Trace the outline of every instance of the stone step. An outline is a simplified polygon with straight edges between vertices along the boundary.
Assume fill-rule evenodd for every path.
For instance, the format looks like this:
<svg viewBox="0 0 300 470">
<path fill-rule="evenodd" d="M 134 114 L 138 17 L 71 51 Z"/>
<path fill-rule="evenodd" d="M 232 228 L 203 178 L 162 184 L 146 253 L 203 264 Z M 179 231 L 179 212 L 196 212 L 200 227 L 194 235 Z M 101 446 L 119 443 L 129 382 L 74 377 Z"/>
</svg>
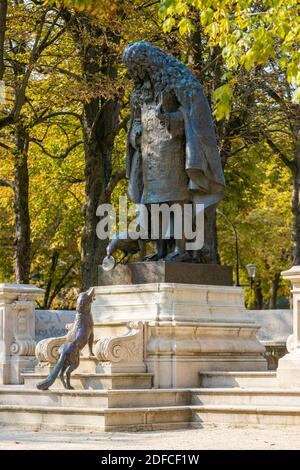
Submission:
<svg viewBox="0 0 300 470">
<path fill-rule="evenodd" d="M 79 365 L 76 370 L 76 373 L 92 373 L 90 374 L 97 373 L 102 373 L 103 369 L 101 368 L 101 364 L 98 359 L 94 356 L 89 356 L 85 355 L 80 357 L 80 361 Z M 51 368 L 47 367 L 38 367 L 38 365 L 35 369 L 35 372 L 40 373 L 44 373 L 44 372 L 48 374 L 53 368 L 53 365 Z M 27 370 L 24 371 L 27 372 Z"/>
<path fill-rule="evenodd" d="M 80 358 L 80 362 L 78 368 L 76 369 L 76 373 L 96 373 L 97 371 L 97 365 L 99 362 L 97 358 L 92 356 L 83 356 Z"/>
<path fill-rule="evenodd" d="M 32 389 L 24 388 L 24 386 L 2 386 L 0 389 L 0 405 L 44 406 L 94 408 L 98 407 L 107 408 L 153 407 L 174 406 L 181 406 L 190 405 L 191 401 L 191 394 L 189 390 L 171 389 L 119 390 L 68 390 L 62 389 L 43 391 Z"/>
<path fill-rule="evenodd" d="M 232 388 L 236 387 L 247 388 L 277 388 L 277 383 L 276 372 L 270 371 L 232 371 L 228 372 L 220 371 L 207 371 L 203 372 L 200 372 L 200 386 L 204 388 L 225 388 L 229 387 Z"/>
<path fill-rule="evenodd" d="M 35 389 L 30 389 L 19 386 L 5 386 L 0 388 L 0 405 L 17 405 L 27 407 L 37 406 L 42 407 L 49 407 L 62 408 L 66 407 L 93 408 L 108 408 L 108 390 L 65 390 L 65 389 L 42 391 Z"/>
<path fill-rule="evenodd" d="M 158 429 L 174 429 L 203 426 L 207 424 L 259 425 L 300 425 L 300 389 L 275 389 L 265 388 L 241 389 L 237 388 L 165 389 L 105 390 L 74 390 L 54 389 L 45 392 L 20 386 L 0 386 L 0 423 L 25 427 L 36 430 L 41 429 L 54 429 L 78 431 L 146 431 Z"/>
<path fill-rule="evenodd" d="M 187 389 L 150 389 L 146 390 L 131 390 L 121 391 L 113 390 L 109 391 L 109 408 L 115 408 L 146 407 L 144 406 L 150 407 L 183 406 L 191 405 L 191 392 Z"/>
<path fill-rule="evenodd" d="M 192 405 L 214 406 L 217 405 L 251 406 L 296 407 L 300 408 L 300 389 L 281 389 L 259 388 L 249 388 L 245 389 L 239 388 L 208 388 L 206 389 L 202 388 L 197 390 L 193 388 L 191 400 Z"/>
<path fill-rule="evenodd" d="M 193 413 L 192 418 L 194 424 L 197 427 L 205 426 L 207 424 L 227 424 L 240 426 L 245 425 L 249 426 L 253 425 L 292 426 L 290 425 L 300 426 L 300 407 L 284 406 L 259 406 L 241 405 L 237 406 L 233 405 L 205 405 L 201 406 L 195 405 L 190 407 Z"/>
<path fill-rule="evenodd" d="M 99 390 L 122 389 L 148 389 L 152 388 L 153 374 L 147 373 L 123 373 L 125 374 L 117 373 L 112 374 L 96 373 L 75 373 L 71 377 L 71 384 L 76 390 L 85 389 Z M 24 381 L 25 388 L 35 388 L 37 383 L 43 380 L 47 377 L 47 374 L 34 372 L 26 372 L 22 374 Z M 51 387 L 54 390 L 63 388 L 62 383 L 58 377 Z"/>
<path fill-rule="evenodd" d="M 131 408 L 113 408 L 115 409 L 68 407 L 40 406 L 4 405 L 0 405 L 0 424 L 19 426 L 37 431 L 42 429 L 46 430 L 89 431 L 145 431 L 163 429 L 175 429 L 191 427 L 191 419 L 192 413 L 189 406 L 179 406 Z"/>
<path fill-rule="evenodd" d="M 105 431 L 105 416 L 104 409 L 100 408 L 92 408 L 43 406 L 2 405 L 0 405 L 0 425 L 20 426 L 31 429 L 35 431 L 42 429 L 46 430 L 77 431 Z"/>
<path fill-rule="evenodd" d="M 105 430 L 109 432 L 144 431 L 167 429 L 184 429 L 192 427 L 191 418 L 192 420 L 192 412 L 189 406 L 163 406 L 165 407 L 125 408 L 115 408 L 107 410 L 105 417 Z"/>
</svg>

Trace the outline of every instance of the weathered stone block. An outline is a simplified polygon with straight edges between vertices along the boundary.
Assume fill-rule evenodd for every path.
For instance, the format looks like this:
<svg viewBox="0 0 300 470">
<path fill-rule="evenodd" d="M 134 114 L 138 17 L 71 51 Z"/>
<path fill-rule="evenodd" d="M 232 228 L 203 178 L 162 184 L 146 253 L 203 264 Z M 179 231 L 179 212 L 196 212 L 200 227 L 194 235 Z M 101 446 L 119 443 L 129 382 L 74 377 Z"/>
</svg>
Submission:
<svg viewBox="0 0 300 470">
<path fill-rule="evenodd" d="M 230 266 L 225 266 L 206 264 L 184 263 L 180 263 L 160 261 L 161 262 L 142 262 L 123 265 L 119 264 L 112 271 L 104 271 L 101 265 L 99 266 L 98 281 L 99 286 L 136 284 L 159 283 L 163 282 L 174 283 L 216 285 L 233 286 L 232 269 Z"/>
</svg>

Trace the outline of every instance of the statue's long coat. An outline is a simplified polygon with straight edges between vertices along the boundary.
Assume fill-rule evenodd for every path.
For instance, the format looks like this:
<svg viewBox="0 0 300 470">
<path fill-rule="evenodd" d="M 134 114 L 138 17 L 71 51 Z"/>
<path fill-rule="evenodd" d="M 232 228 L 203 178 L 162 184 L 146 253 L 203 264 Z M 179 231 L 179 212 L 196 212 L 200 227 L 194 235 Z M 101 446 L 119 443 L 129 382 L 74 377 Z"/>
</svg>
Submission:
<svg viewBox="0 0 300 470">
<path fill-rule="evenodd" d="M 195 87 L 188 86 L 184 87 L 182 86 L 174 87 L 174 91 L 180 104 L 180 109 L 184 117 L 185 137 L 186 141 L 185 154 L 185 169 L 189 179 L 188 189 L 192 192 L 194 200 L 198 203 L 202 203 L 207 207 L 216 203 L 222 198 L 224 193 L 225 183 L 221 161 L 216 139 L 214 126 L 208 102 L 199 81 L 199 86 Z M 126 165 L 126 174 L 129 179 L 129 187 L 128 194 L 131 200 L 137 203 L 141 202 L 141 198 L 143 189 L 142 160 L 142 155 L 131 146 L 129 138 L 133 122 L 133 113 L 132 111 L 127 138 Z"/>
</svg>

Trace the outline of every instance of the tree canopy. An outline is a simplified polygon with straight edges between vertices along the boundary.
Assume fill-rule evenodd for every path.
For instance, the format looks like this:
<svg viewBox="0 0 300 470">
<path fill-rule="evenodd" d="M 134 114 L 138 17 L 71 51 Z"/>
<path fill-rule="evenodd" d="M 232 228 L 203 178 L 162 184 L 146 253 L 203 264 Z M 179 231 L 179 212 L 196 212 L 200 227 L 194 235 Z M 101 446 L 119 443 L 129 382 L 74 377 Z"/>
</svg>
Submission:
<svg viewBox="0 0 300 470">
<path fill-rule="evenodd" d="M 293 87 L 293 102 L 300 102 L 300 27 L 299 4 L 298 0 L 265 0 L 261 2 L 254 2 L 250 0 L 162 0 L 159 12 L 164 21 L 163 30 L 167 33 L 177 26 L 181 35 L 190 34 L 193 30 L 194 26 L 192 18 L 196 12 L 200 12 L 200 21 L 203 28 L 203 32 L 207 37 L 211 46 L 219 46 L 226 69 L 223 76 L 224 84 L 215 91 L 216 109 L 215 115 L 218 120 L 227 117 L 230 111 L 234 86 L 243 70 L 248 71 L 259 66 L 264 66 L 273 62 L 285 73 L 287 81 Z"/>
<path fill-rule="evenodd" d="M 212 222 L 209 242 L 214 251 L 213 262 L 235 265 L 235 241 L 231 223 L 236 229 L 239 241 L 240 282 L 247 284 L 246 264 L 252 262 L 258 266 L 255 290 L 246 289 L 248 305 L 260 307 L 278 306 L 280 297 L 289 295 L 287 285 L 280 280 L 280 271 L 300 261 L 300 202 L 299 191 L 300 173 L 299 48 L 300 22 L 297 1 L 272 1 L 256 2 L 245 0 L 200 1 L 194 0 L 130 1 L 108 0 L 37 0 L 19 1 L 9 0 L 0 4 L 0 78 L 5 84 L 5 101 L 0 107 L 0 282 L 33 282 L 45 288 L 46 292 L 42 306 L 67 308 L 73 305 L 75 294 L 73 287 L 87 286 L 94 278 L 106 245 L 95 240 L 95 205 L 102 201 L 117 201 L 119 194 L 125 194 L 127 185 L 124 175 L 125 138 L 129 115 L 129 98 L 131 87 L 121 61 L 121 53 L 128 42 L 145 39 L 163 48 L 185 63 L 202 82 L 215 116 L 218 141 L 227 184 L 225 197 L 219 207 L 219 215 L 213 211 L 208 215 Z"/>
</svg>

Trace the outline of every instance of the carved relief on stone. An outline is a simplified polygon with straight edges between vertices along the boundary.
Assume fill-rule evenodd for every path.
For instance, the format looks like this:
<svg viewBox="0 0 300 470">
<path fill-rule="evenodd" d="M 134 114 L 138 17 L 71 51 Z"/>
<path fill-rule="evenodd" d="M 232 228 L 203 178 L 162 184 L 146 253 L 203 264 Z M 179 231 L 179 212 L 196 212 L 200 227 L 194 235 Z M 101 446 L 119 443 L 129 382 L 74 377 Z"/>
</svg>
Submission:
<svg viewBox="0 0 300 470">
<path fill-rule="evenodd" d="M 35 351 L 35 355 L 39 362 L 39 366 L 44 365 L 54 365 L 60 356 L 58 351 L 61 345 L 66 341 L 67 335 L 64 336 L 52 338 L 47 338 L 40 341 L 36 346 Z M 66 328 L 69 332 L 74 324 L 67 324 Z"/>
<path fill-rule="evenodd" d="M 54 365 L 58 359 L 59 355 L 58 350 L 61 345 L 65 342 L 66 336 L 54 338 L 47 338 L 40 341 L 36 346 L 35 351 L 35 355 L 39 362 L 39 366 L 41 363 L 45 363 L 48 365 Z"/>
<path fill-rule="evenodd" d="M 28 310 L 28 306 L 30 308 L 29 306 L 24 305 L 20 305 L 14 302 L 13 306 L 18 312 L 16 318 L 15 333 L 23 335 L 27 333 L 29 328 L 27 314 L 26 310 Z"/>
<path fill-rule="evenodd" d="M 126 365 L 135 364 L 139 367 L 144 369 L 145 368 L 143 360 L 144 358 L 144 345 L 143 332 L 144 330 L 142 322 L 130 322 L 127 324 L 128 332 L 122 336 L 108 337 L 101 339 L 96 343 L 95 350 L 95 354 L 97 358 L 101 363 L 122 364 Z"/>
<path fill-rule="evenodd" d="M 292 334 L 288 336 L 286 343 L 286 348 L 289 353 L 292 353 L 297 347 L 297 345 L 295 343 L 294 335 Z"/>
<path fill-rule="evenodd" d="M 30 339 L 19 339 L 12 342 L 10 347 L 10 351 L 11 355 L 24 356 L 32 356 L 35 354 L 35 350 L 36 344 L 34 340 Z"/>
<path fill-rule="evenodd" d="M 287 349 L 285 344 L 283 343 L 276 343 L 276 342 L 273 344 L 269 344 L 265 345 L 266 349 L 264 356 L 266 358 L 268 365 L 268 370 L 277 370 L 278 366 L 278 361 L 287 354 Z"/>
<path fill-rule="evenodd" d="M 21 384 L 25 382 L 22 376 L 22 370 L 35 367 L 35 358 L 34 354 L 35 350 L 35 300 L 43 294 L 44 290 L 34 286 L 25 284 L 12 284 L 0 283 L 0 384 Z"/>
<path fill-rule="evenodd" d="M 13 334 L 14 338 L 10 346 L 10 354 L 20 356 L 32 356 L 34 355 L 36 343 L 34 339 L 31 334 L 30 327 L 30 318 L 34 311 L 34 307 L 32 302 L 25 300 L 19 300 L 12 303 L 11 306 L 14 311 L 15 315 L 14 326 L 14 330 Z"/>
</svg>

